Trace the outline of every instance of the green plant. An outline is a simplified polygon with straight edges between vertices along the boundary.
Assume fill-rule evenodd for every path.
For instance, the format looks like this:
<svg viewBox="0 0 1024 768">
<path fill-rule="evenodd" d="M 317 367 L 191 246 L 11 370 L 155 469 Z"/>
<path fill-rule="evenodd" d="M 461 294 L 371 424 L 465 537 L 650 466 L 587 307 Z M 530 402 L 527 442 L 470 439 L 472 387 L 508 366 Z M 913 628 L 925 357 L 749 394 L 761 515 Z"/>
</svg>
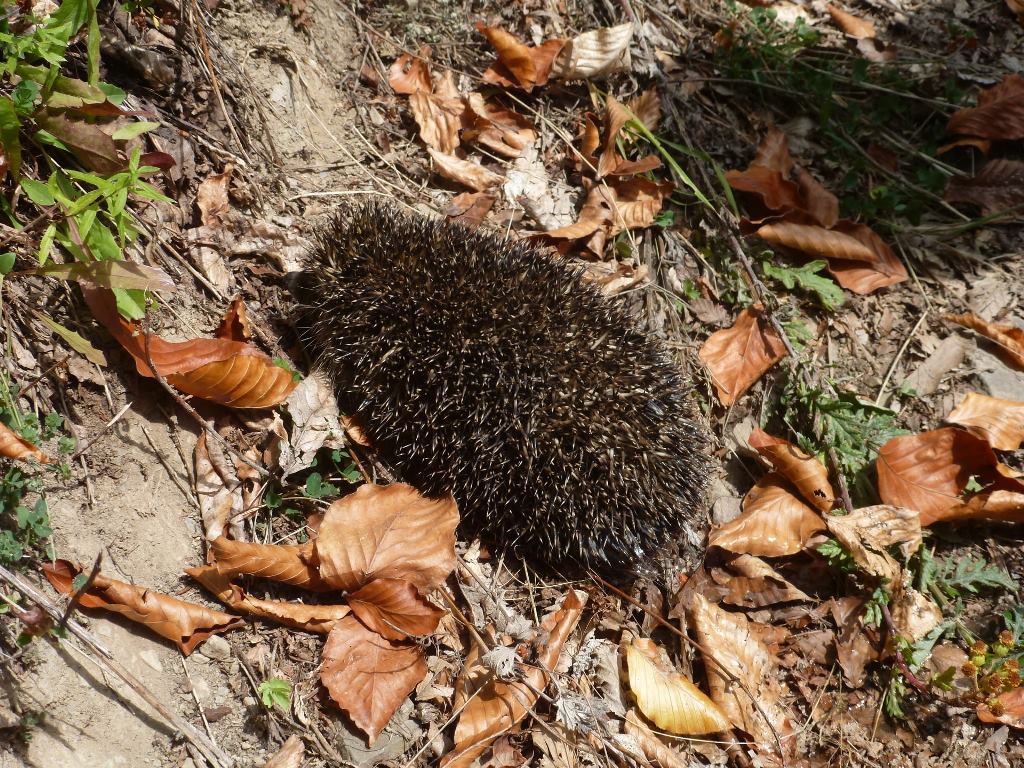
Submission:
<svg viewBox="0 0 1024 768">
<path fill-rule="evenodd" d="M 338 488 L 332 484 L 324 481 L 320 472 L 313 472 L 307 478 L 303 491 L 304 495 L 309 498 L 319 500 L 325 497 L 338 495 Z"/>
<path fill-rule="evenodd" d="M 787 289 L 791 290 L 798 286 L 803 289 L 812 292 L 821 306 L 828 311 L 833 311 L 845 302 L 845 296 L 841 288 L 832 279 L 818 274 L 828 267 L 824 260 L 816 260 L 799 267 L 775 266 L 768 261 L 762 262 L 763 271 L 766 276 L 780 281 Z"/>
<path fill-rule="evenodd" d="M 947 605 L 951 599 L 960 598 L 968 594 L 977 594 L 982 588 L 1003 588 L 1013 592 L 1018 592 L 1018 584 L 1004 568 L 987 563 L 984 559 L 965 556 L 958 559 L 951 558 L 936 558 L 931 550 L 926 547 L 921 549 L 917 573 L 917 587 L 919 591 L 930 593 L 941 606 Z"/>
<path fill-rule="evenodd" d="M 854 573 L 857 569 L 856 564 L 849 552 L 838 542 L 832 539 L 830 539 L 816 546 L 817 552 L 823 556 L 830 567 L 838 570 L 844 573 Z"/>
<path fill-rule="evenodd" d="M 271 678 L 261 683 L 258 687 L 258 691 L 265 707 L 271 709 L 275 706 L 286 712 L 290 710 L 292 685 L 287 681 L 279 678 Z"/>
</svg>

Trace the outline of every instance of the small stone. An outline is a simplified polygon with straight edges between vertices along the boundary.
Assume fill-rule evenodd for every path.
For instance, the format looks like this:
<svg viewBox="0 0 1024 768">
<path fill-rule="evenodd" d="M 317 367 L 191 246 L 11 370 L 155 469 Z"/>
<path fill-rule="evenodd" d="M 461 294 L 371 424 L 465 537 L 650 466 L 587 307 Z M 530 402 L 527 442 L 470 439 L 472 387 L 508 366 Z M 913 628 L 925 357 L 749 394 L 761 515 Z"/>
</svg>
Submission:
<svg viewBox="0 0 1024 768">
<path fill-rule="evenodd" d="M 199 647 L 200 654 L 212 660 L 219 661 L 228 661 L 231 656 L 231 648 L 229 643 L 222 637 L 218 635 L 213 635 Z"/>
<path fill-rule="evenodd" d="M 255 697 L 247 696 L 243 698 L 242 702 L 245 707 L 255 707 L 257 703 Z"/>
<path fill-rule="evenodd" d="M 138 655 L 143 662 L 157 672 L 162 672 L 163 668 L 162 663 L 156 651 L 152 649 L 148 649 L 140 652 Z"/>
</svg>

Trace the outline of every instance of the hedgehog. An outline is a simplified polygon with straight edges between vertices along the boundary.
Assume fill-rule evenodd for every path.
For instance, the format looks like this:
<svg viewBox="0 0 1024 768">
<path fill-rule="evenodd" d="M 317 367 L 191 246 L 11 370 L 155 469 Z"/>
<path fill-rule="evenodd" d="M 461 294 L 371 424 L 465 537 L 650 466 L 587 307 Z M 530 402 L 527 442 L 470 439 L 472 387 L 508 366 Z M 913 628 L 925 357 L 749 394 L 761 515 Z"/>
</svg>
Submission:
<svg viewBox="0 0 1024 768">
<path fill-rule="evenodd" d="M 376 455 L 402 480 L 428 497 L 455 496 L 463 529 L 529 560 L 555 566 L 576 564 L 609 574 L 642 573 L 675 541 L 677 553 L 692 560 L 703 532 L 701 505 L 709 461 L 706 435 L 694 420 L 690 391 L 663 344 L 643 330 L 622 307 L 583 279 L 582 270 L 538 248 L 448 221 L 405 212 L 389 202 L 349 204 L 317 231 L 306 264 L 288 280 L 297 304 L 296 327 L 306 351 L 331 380 L 343 412 L 355 415 Z"/>
</svg>

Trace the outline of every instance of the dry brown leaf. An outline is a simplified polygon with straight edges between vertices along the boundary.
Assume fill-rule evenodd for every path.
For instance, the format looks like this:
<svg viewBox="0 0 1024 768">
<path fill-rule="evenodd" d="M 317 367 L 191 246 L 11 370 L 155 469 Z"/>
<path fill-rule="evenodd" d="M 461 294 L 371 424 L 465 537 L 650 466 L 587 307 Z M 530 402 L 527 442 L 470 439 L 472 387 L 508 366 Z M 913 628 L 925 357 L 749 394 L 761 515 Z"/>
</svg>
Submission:
<svg viewBox="0 0 1024 768">
<path fill-rule="evenodd" d="M 949 202 L 961 202 L 979 206 L 983 215 L 992 215 L 1024 204 L 1024 162 L 1010 159 L 995 159 L 988 162 L 976 176 L 969 178 L 951 177 L 943 198 Z"/>
<path fill-rule="evenodd" d="M 627 106 L 637 120 L 653 133 L 657 132 L 661 117 L 661 101 L 656 87 L 652 86 L 628 102 Z"/>
<path fill-rule="evenodd" d="M 961 138 L 940 147 L 936 150 L 936 155 L 941 156 L 956 148 L 963 147 L 971 147 L 975 148 L 984 155 L 988 155 L 992 145 L 992 141 L 987 139 L 968 137 Z"/>
<path fill-rule="evenodd" d="M 627 70 L 631 63 L 629 47 L 633 32 L 633 26 L 630 22 L 608 28 L 601 28 L 583 33 L 565 43 L 554 64 L 552 75 L 564 80 L 597 79 L 619 71 Z"/>
<path fill-rule="evenodd" d="M 247 312 L 246 305 L 241 297 L 236 297 L 232 301 L 220 324 L 214 333 L 215 338 L 227 339 L 240 342 L 248 342 L 252 337 L 252 327 Z"/>
<path fill-rule="evenodd" d="M 402 640 L 410 636 L 421 636 L 433 633 L 445 612 L 425 599 L 413 584 L 401 579 L 377 578 L 347 596 L 347 601 L 356 617 L 366 626 L 389 640 Z"/>
<path fill-rule="evenodd" d="M 763 208 L 759 213 L 781 213 L 800 210 L 803 206 L 798 185 L 786 178 L 776 169 L 761 164 L 753 164 L 744 171 L 726 170 L 725 178 L 734 191 L 754 196 Z"/>
<path fill-rule="evenodd" d="M 1018 729 L 1024 729 L 1024 688 L 1017 688 L 1010 691 L 1001 693 L 994 697 L 998 702 L 998 714 L 993 712 L 991 706 L 991 700 L 978 704 L 976 709 L 978 718 L 981 722 L 993 724 L 998 723 Z"/>
<path fill-rule="evenodd" d="M 781 339 L 764 317 L 764 308 L 757 303 L 743 310 L 732 327 L 715 332 L 706 341 L 700 351 L 699 357 L 711 374 L 719 400 L 725 407 L 732 404 L 775 363 L 785 357 L 786 352 Z"/>
<path fill-rule="evenodd" d="M 904 586 L 896 591 L 891 604 L 891 612 L 893 625 L 900 636 L 915 642 L 923 638 L 943 621 L 942 609 L 930 598 L 911 587 Z"/>
<path fill-rule="evenodd" d="M 806 254 L 831 259 L 839 259 L 848 261 L 871 262 L 875 260 L 875 254 L 872 249 L 855 238 L 838 231 L 818 226 L 783 221 L 762 225 L 755 233 L 767 242 L 788 247 Z"/>
<path fill-rule="evenodd" d="M 908 508 L 919 513 L 922 525 L 927 525 L 961 504 L 960 494 L 964 491 L 971 477 L 995 466 L 998 461 L 986 441 L 966 431 L 954 428 L 943 428 L 919 434 L 893 438 L 880 449 L 877 463 L 879 496 L 887 504 Z"/>
<path fill-rule="evenodd" d="M 635 710 L 631 709 L 626 713 L 623 728 L 624 732 L 637 740 L 645 756 L 650 760 L 654 761 L 663 768 L 688 768 L 692 764 L 679 752 L 663 742 L 642 720 Z"/>
<path fill-rule="evenodd" d="M 606 176 L 624 176 L 647 172 L 655 169 L 661 166 L 661 160 L 653 154 L 635 161 L 627 160 L 619 155 L 616 148 L 616 141 L 622 129 L 631 116 L 628 110 L 610 94 L 607 100 L 606 119 L 607 123 L 605 141 L 597 167 L 597 178 L 602 178 Z"/>
<path fill-rule="evenodd" d="M 351 494 L 332 503 L 327 511 L 314 544 L 321 577 L 336 588 L 353 592 L 375 578 L 403 579 L 413 583 L 424 595 L 439 586 L 453 570 L 455 563 L 455 532 L 459 518 L 456 503 L 450 496 L 439 500 L 426 499 L 406 484 L 378 485 L 364 484 Z"/>
<path fill-rule="evenodd" d="M 580 157 L 574 158 L 576 169 L 582 172 L 589 171 L 596 174 L 598 161 L 596 153 L 601 146 L 599 129 L 596 116 L 588 111 L 584 116 L 584 120 L 580 133 L 577 137 L 580 142 Z"/>
<path fill-rule="evenodd" d="M 866 681 L 868 664 L 880 658 L 881 652 L 866 634 L 862 619 L 863 615 L 864 600 L 852 597 L 833 599 L 831 611 L 836 624 L 840 628 L 835 643 L 836 659 L 842 669 L 846 684 L 855 689 L 862 687 Z"/>
<path fill-rule="evenodd" d="M 962 426 L 983 439 L 994 449 L 1005 451 L 1016 451 L 1024 440 L 1024 402 L 991 397 L 972 392 L 945 418 L 947 422 Z"/>
<path fill-rule="evenodd" d="M 118 613 L 175 643 L 186 656 L 213 634 L 219 634 L 242 627 L 244 623 L 240 617 L 212 610 L 202 606 L 185 602 L 147 588 L 108 578 L 98 573 L 87 592 L 80 596 L 80 605 L 87 608 L 99 608 Z M 46 578 L 57 591 L 71 596 L 73 580 L 82 572 L 82 567 L 65 560 L 59 560 L 42 566 Z"/>
<path fill-rule="evenodd" d="M 537 648 L 537 661 L 525 669 L 522 682 L 506 683 L 490 677 L 488 681 L 464 707 L 455 731 L 454 748 L 441 762 L 441 768 L 468 768 L 496 738 L 514 728 L 532 708 L 549 681 L 549 671 L 556 667 L 564 645 L 579 620 L 584 604 L 576 591 L 570 591 L 559 610 L 544 619 L 541 625 L 548 633 L 544 643 Z"/>
<path fill-rule="evenodd" d="M 477 228 L 491 209 L 497 198 L 492 194 L 481 192 L 470 193 L 464 192 L 455 196 L 444 213 L 450 219 L 471 228 Z"/>
<path fill-rule="evenodd" d="M 228 200 L 228 189 L 233 168 L 232 164 L 227 164 L 222 173 L 208 176 L 198 187 L 196 200 L 200 213 L 201 222 L 203 226 L 216 227 L 222 226 L 230 208 Z"/>
<path fill-rule="evenodd" d="M 149 335 L 149 353 L 156 370 L 174 387 L 189 394 L 236 408 L 268 408 L 282 403 L 296 386 L 290 371 L 278 366 L 266 355 L 251 345 L 228 339 L 193 339 L 181 342 L 171 342 Z M 82 291 L 94 316 L 133 357 L 139 374 L 146 377 L 153 377 L 147 358 L 145 334 L 138 334 L 136 324 L 127 322 L 118 314 L 112 292 L 108 290 L 83 286 Z"/>
<path fill-rule="evenodd" d="M 839 202 L 837 197 L 826 189 L 821 183 L 802 168 L 797 170 L 797 183 L 805 211 L 811 215 L 818 223 L 827 228 L 835 226 L 839 220 Z"/>
<path fill-rule="evenodd" d="M 636 699 L 640 711 L 661 729 L 677 735 L 699 735 L 726 731 L 732 729 L 732 724 L 720 709 L 692 682 L 673 668 L 664 653 L 651 639 L 638 638 L 624 648 L 629 687 Z"/>
<path fill-rule="evenodd" d="M 1009 325 L 993 323 L 986 321 L 974 314 L 945 315 L 944 319 L 971 329 L 981 334 L 997 345 L 996 354 L 1010 366 L 1019 370 L 1024 370 L 1024 329 Z"/>
<path fill-rule="evenodd" d="M 243 484 L 238 477 L 236 470 L 217 443 L 208 443 L 206 430 L 200 433 L 194 451 L 195 492 L 198 498 L 205 537 L 210 542 L 224 534 L 225 529 L 229 530 L 233 538 L 244 539 L 244 529 L 239 518 L 244 508 L 242 490 Z"/>
<path fill-rule="evenodd" d="M 1009 522 L 1024 522 L 1024 491 L 1015 484 L 1013 489 L 1005 489 L 987 490 L 974 495 L 961 504 L 923 519 L 923 524 L 928 525 L 943 521 L 959 521 L 975 519 L 999 520 Z"/>
<path fill-rule="evenodd" d="M 0 421 L 0 455 L 12 459 L 32 459 L 44 464 L 51 463 L 51 459 L 42 451 L 17 434 L 5 424 Z"/>
<path fill-rule="evenodd" d="M 389 83 L 395 92 L 399 94 L 409 95 L 419 92 L 431 93 L 432 89 L 432 80 L 430 72 L 429 61 L 432 51 L 428 45 L 421 48 L 418 57 L 405 52 L 397 58 L 390 68 L 389 73 Z"/>
<path fill-rule="evenodd" d="M 294 734 L 289 737 L 275 754 L 271 756 L 263 766 L 263 768 L 302 768 L 304 761 L 305 747 L 300 737 Z"/>
<path fill-rule="evenodd" d="M 749 608 L 757 608 L 784 603 L 799 601 L 804 602 L 812 600 L 809 596 L 792 584 L 765 561 L 753 556 L 742 554 L 733 558 L 723 565 L 711 568 L 708 572 L 711 581 L 720 587 L 723 602 L 740 607 Z"/>
<path fill-rule="evenodd" d="M 409 95 L 409 105 L 419 129 L 419 135 L 426 145 L 448 155 L 452 154 L 460 144 L 459 131 L 463 124 L 464 105 L 461 100 L 445 99 L 427 91 L 419 90 Z"/>
<path fill-rule="evenodd" d="M 336 623 L 330 633 L 322 654 L 321 681 L 328 690 L 333 701 L 348 714 L 354 724 L 367 734 L 370 747 L 397 709 L 409 694 L 424 678 L 428 670 L 422 650 L 412 641 L 398 642 L 389 641 L 366 627 L 353 616 L 348 616 Z"/>
<path fill-rule="evenodd" d="M 269 545 L 238 541 L 221 537 L 211 542 L 211 549 L 218 571 L 229 579 L 239 575 L 253 575 L 316 592 L 332 591 L 337 588 L 322 579 L 313 561 L 313 544 L 295 545 Z"/>
<path fill-rule="evenodd" d="M 527 147 L 535 141 L 537 136 L 535 128 L 530 120 L 513 110 L 497 104 L 486 102 L 481 93 L 472 93 L 465 99 L 466 109 L 466 126 L 463 132 L 464 139 L 487 147 L 497 154 L 511 158 L 519 157 Z"/>
<path fill-rule="evenodd" d="M 743 514 L 710 532 L 708 546 L 717 546 L 732 552 L 749 554 L 761 557 L 779 557 L 794 554 L 801 550 L 814 533 L 825 529 L 825 522 L 792 491 L 791 487 L 780 474 L 771 473 L 759 481 L 748 493 L 743 502 Z"/>
<path fill-rule="evenodd" d="M 866 262 L 829 258 L 828 270 L 842 287 L 861 294 L 869 294 L 878 289 L 904 281 L 909 277 L 903 265 L 891 249 L 878 234 L 865 225 L 850 222 L 840 221 L 833 230 L 852 237 L 871 249 L 874 255 L 870 262 Z"/>
<path fill-rule="evenodd" d="M 825 517 L 828 529 L 864 571 L 883 579 L 888 579 L 891 584 L 901 584 L 902 567 L 887 551 L 888 547 L 898 544 L 907 557 L 917 551 L 922 539 L 920 518 L 913 509 L 888 505 L 876 505 L 855 510 L 847 515 L 832 515 Z"/>
<path fill-rule="evenodd" d="M 484 35 L 498 54 L 498 61 L 484 73 L 483 77 L 485 81 L 509 87 L 517 86 L 529 92 L 535 87 L 546 84 L 550 76 L 555 58 L 566 44 L 566 40 L 558 38 L 546 41 L 535 47 L 528 46 L 511 33 L 498 27 L 488 27 L 479 21 L 475 28 Z"/>
<path fill-rule="evenodd" d="M 498 185 L 503 181 L 503 177 L 485 168 L 481 165 L 460 158 L 454 155 L 446 154 L 428 146 L 427 151 L 433 159 L 438 171 L 442 176 L 479 192 Z"/>
<path fill-rule="evenodd" d="M 194 578 L 221 601 L 236 611 L 298 629 L 321 634 L 328 634 L 336 622 L 353 612 L 348 605 L 332 605 L 310 604 L 265 600 L 252 597 L 239 587 L 229 582 L 230 578 L 218 570 L 216 564 L 192 568 L 185 568 L 185 572 Z"/>
<path fill-rule="evenodd" d="M 750 165 L 755 166 L 761 166 L 775 171 L 783 178 L 788 178 L 793 170 L 794 164 L 789 152 L 788 136 L 774 125 L 766 134 L 759 145 L 754 159 Z"/>
<path fill-rule="evenodd" d="M 947 129 L 949 133 L 973 136 L 996 140 L 1015 140 L 1024 138 L 1024 76 L 1017 74 L 1008 74 L 999 84 L 980 93 L 977 107 L 959 109 L 951 118 Z"/>
<path fill-rule="evenodd" d="M 771 436 L 759 428 L 755 428 L 749 439 L 749 444 L 795 487 L 808 502 L 821 512 L 826 512 L 832 508 L 835 500 L 835 495 L 828 478 L 828 471 L 820 460 L 785 440 Z"/>
<path fill-rule="evenodd" d="M 830 4 L 828 7 L 828 11 L 833 20 L 842 32 L 851 37 L 859 39 L 874 38 L 876 34 L 875 28 L 873 23 L 855 16 Z"/>
<path fill-rule="evenodd" d="M 697 637 L 704 651 L 714 656 L 704 660 L 711 697 L 727 718 L 752 736 L 758 752 L 786 760 L 795 756 L 796 736 L 793 727 L 793 714 L 783 702 L 783 690 L 777 654 L 770 649 L 766 640 L 773 628 L 750 621 L 741 614 L 727 612 L 711 603 L 699 594 L 692 594 L 689 612 Z"/>
<path fill-rule="evenodd" d="M 1011 12 L 1016 14 L 1021 17 L 1023 17 L 1018 20 L 1024 23 L 1024 0 L 1006 0 L 1007 6 Z"/>
</svg>

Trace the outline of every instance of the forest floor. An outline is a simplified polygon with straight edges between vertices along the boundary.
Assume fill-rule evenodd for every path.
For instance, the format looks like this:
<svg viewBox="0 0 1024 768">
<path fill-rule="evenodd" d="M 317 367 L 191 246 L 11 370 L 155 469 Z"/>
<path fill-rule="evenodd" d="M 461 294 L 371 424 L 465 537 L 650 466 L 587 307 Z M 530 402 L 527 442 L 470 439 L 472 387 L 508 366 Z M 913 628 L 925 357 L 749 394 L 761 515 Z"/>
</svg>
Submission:
<svg viewBox="0 0 1024 768">
<path fill-rule="evenodd" d="M 5 75 L 0 91 L 4 223 L 0 226 L 4 345 L 0 418 L 17 436 L 3 436 L 3 595 L 9 609 L 0 618 L 0 766 L 437 765 L 612 765 L 1014 766 L 1024 764 L 1024 694 L 1016 662 L 1023 653 L 1024 498 L 1024 8 L 1018 0 L 775 2 L 525 0 L 511 4 L 192 0 L 98 4 L 65 0 L 70 34 L 60 45 L 59 10 L 30 26 L 25 2 L 4 19 Z M 459 536 L 456 570 L 433 594 L 447 613 L 435 630 L 372 638 L 415 656 L 425 672 L 407 687 L 370 668 L 366 711 L 331 687 L 328 669 L 347 685 L 357 674 L 323 649 L 333 619 L 237 620 L 148 601 L 155 595 L 235 614 L 183 570 L 214 564 L 215 538 L 308 547 L 339 496 L 348 504 L 370 461 L 312 376 L 299 352 L 284 275 L 298 267 L 317 225 L 343 204 L 380 195 L 410 209 L 533 240 L 570 260 L 674 351 L 715 443 L 706 516 L 712 531 L 704 558 L 658 585 L 642 579 L 619 589 L 591 576 L 549 576 L 497 549 Z M 226 407 L 182 380 L 229 346 L 280 394 L 255 409 Z M 77 567 L 56 576 L 53 561 L 81 564 L 77 590 L 101 555 L 101 568 L 69 615 L 109 656 L 41 617 L 27 581 L 62 615 Z M 297 588 L 246 577 L 247 596 L 323 604 Z M 103 291 L 155 343 L 134 345 L 96 296 Z M 189 341 L 186 370 L 165 364 L 160 339 Z M 106 585 L 102 577 L 140 587 L 130 599 Z M 75 80 L 36 77 L 20 61 Z M 708 696 L 689 699 L 680 672 Z"/>
</svg>

